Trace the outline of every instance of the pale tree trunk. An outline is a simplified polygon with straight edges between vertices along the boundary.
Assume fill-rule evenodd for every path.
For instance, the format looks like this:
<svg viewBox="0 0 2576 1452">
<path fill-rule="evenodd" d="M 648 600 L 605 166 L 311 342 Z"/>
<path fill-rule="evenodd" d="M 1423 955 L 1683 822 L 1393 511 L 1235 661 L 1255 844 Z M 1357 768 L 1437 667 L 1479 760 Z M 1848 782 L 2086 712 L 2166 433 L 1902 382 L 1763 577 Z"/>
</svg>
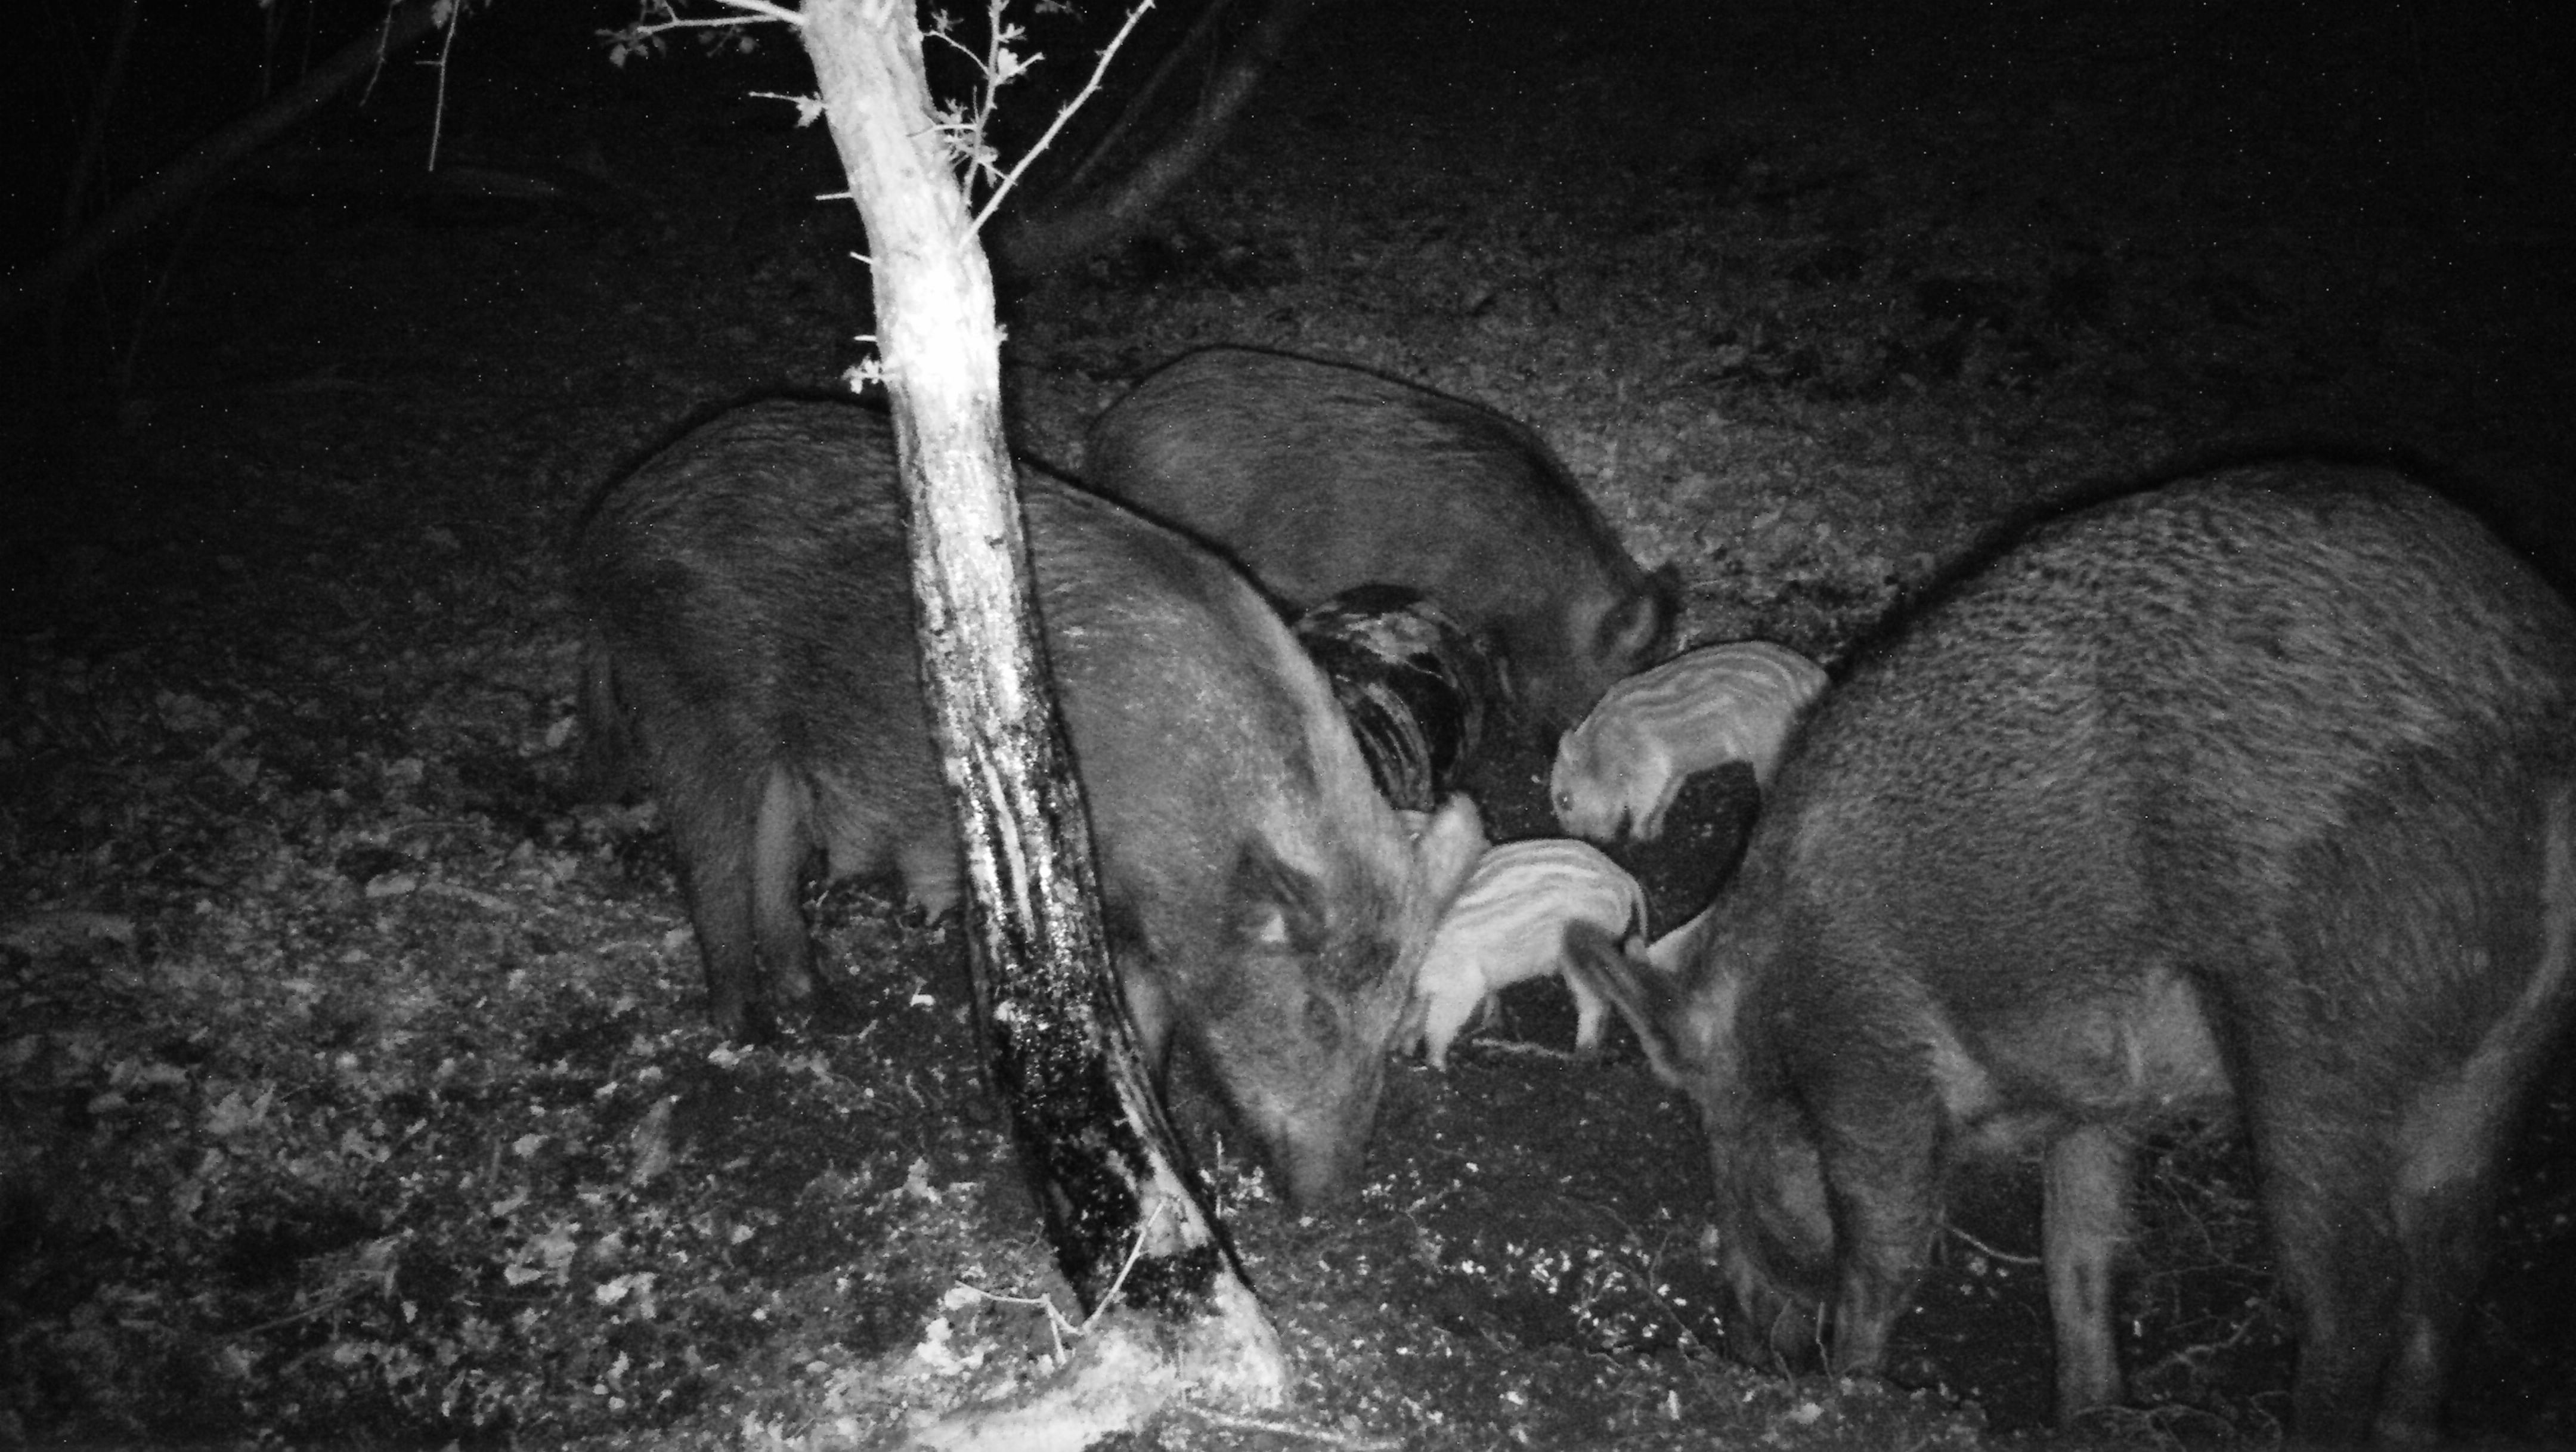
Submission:
<svg viewBox="0 0 2576 1452">
<path fill-rule="evenodd" d="M 1177 1340 L 1150 1326 L 1088 1338 L 1081 1353 L 1093 1375 L 1071 1377 L 1042 1403 L 987 1409 L 951 1434 L 998 1447 L 1074 1446 L 1140 1419 L 1186 1384 L 1241 1403 L 1274 1404 L 1284 1393 L 1285 1367 L 1272 1330 L 1171 1153 L 1172 1137 L 1128 1031 L 1106 953 L 1084 811 L 1042 661 L 1012 468 L 1001 424 L 998 348 L 991 279 L 931 111 L 912 0 L 808 0 L 802 26 L 834 137 L 870 240 L 880 352 L 894 409 L 929 703 L 966 850 L 970 952 L 995 1086 L 1006 1101 L 1060 1259 L 1087 1307 L 1101 1303 L 1126 1264 L 1126 1297 L 1193 1326 Z"/>
</svg>

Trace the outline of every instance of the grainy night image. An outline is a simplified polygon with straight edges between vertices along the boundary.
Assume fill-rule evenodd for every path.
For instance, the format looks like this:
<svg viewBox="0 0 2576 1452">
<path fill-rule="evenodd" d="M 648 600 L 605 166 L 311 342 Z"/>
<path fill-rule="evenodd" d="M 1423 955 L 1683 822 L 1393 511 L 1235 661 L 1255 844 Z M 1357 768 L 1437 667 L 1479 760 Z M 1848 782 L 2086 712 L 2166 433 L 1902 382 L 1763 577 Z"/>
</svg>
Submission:
<svg viewBox="0 0 2576 1452">
<path fill-rule="evenodd" d="M 848 394 L 880 328 L 863 228 L 798 35 L 783 23 L 632 36 L 632 4 L 561 0 L 250 3 L 42 6 L 0 62 L 10 144 L 0 176 L 0 1446 L 885 1448 L 1034 1418 L 966 1445 L 1200 1449 L 2256 1447 L 2312 1438 L 2576 1445 L 2576 305 L 2576 41 L 2534 0 L 1670 3 L 1162 0 L 984 227 L 1041 624 L 1093 822 L 1106 944 L 1183 1154 L 1286 1357 L 1276 1406 L 1176 1397 L 1056 1417 L 1100 1271 L 1067 1246 L 1065 1184 L 1035 1185 L 976 1003 L 956 825 L 924 711 L 888 390 Z M 1128 14 L 1011 3 L 1029 73 L 999 89 L 985 137 L 1006 170 L 1040 142 Z M 967 6 L 926 47 L 933 92 L 974 114 L 992 18 Z"/>
</svg>

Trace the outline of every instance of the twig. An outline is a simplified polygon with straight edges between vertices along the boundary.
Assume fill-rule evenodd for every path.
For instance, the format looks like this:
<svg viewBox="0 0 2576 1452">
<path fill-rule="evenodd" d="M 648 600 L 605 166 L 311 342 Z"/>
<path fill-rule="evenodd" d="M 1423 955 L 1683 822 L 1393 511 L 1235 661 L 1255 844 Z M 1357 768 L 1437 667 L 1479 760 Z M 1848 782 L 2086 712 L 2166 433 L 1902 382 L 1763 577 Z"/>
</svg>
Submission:
<svg viewBox="0 0 2576 1452">
<path fill-rule="evenodd" d="M 2040 1256 L 2005 1252 L 1982 1241 L 1954 1224 L 1944 1226 L 1949 1235 L 1965 1243 L 1973 1250 L 1990 1259 L 2010 1264 L 2037 1266 L 2044 1263 Z"/>
<path fill-rule="evenodd" d="M 802 26 L 805 18 L 798 12 L 761 0 L 715 0 L 721 5 L 742 14 L 684 18 L 676 13 L 672 0 L 648 0 L 642 10 L 648 14 L 658 10 L 666 19 L 648 21 L 641 19 L 621 30 L 602 33 L 613 42 L 612 58 L 621 61 L 631 44 L 677 30 L 728 28 L 771 22 Z"/>
<path fill-rule="evenodd" d="M 505 897 L 445 880 L 432 878 L 422 882 L 418 890 L 421 894 L 448 898 L 498 913 L 516 913 L 520 905 Z"/>
<path fill-rule="evenodd" d="M 1125 1281 L 1140 1258 L 1148 1238 L 1170 1208 L 1170 1201 L 1157 1202 L 1153 1215 L 1135 1236 L 1126 1260 L 1098 1305 L 1079 1325 L 1072 1324 L 1056 1306 L 1051 1296 L 1026 1297 L 1001 1295 L 961 1282 L 958 1288 L 990 1302 L 1039 1308 L 1047 1314 L 1058 1360 L 1063 1358 L 1065 1337 L 1068 1333 L 1077 1338 L 1087 1335 L 1094 1323 L 1114 1305 Z"/>
<path fill-rule="evenodd" d="M 294 89 L 202 141 L 147 182 L 114 202 L 73 240 L 40 265 L 20 269 L 0 279 L 0 321 L 53 297 L 85 274 L 130 235 L 159 220 L 227 178 L 245 159 L 368 72 L 371 62 L 380 72 L 384 57 L 416 40 L 442 13 L 431 0 L 398 0 L 379 29 L 342 47 Z"/>
<path fill-rule="evenodd" d="M 1636 1249 L 1624 1256 L 1615 1250 L 1610 1253 L 1637 1275 L 1641 1290 L 1668 1319 L 1684 1345 L 1699 1347 L 1704 1354 L 1700 1361 L 1687 1362 L 1704 1385 L 1715 1381 L 1705 1362 L 1722 1354 L 1722 1348 L 1712 1345 L 1658 1286 L 1657 1262 L 1662 1259 L 1664 1240 L 1653 1253 L 1645 1252 L 1641 1236 L 1608 1204 L 1571 1196 L 1564 1198 L 1606 1219 L 1619 1230 L 1621 1243 Z"/>
<path fill-rule="evenodd" d="M 740 18 L 715 17 L 702 20 L 675 19 L 661 24 L 655 28 L 692 28 L 731 24 L 750 24 L 766 19 L 801 27 L 805 19 L 800 12 L 763 0 L 718 0 L 722 5 L 746 13 Z"/>
<path fill-rule="evenodd" d="M 103 203 L 108 193 L 101 162 L 108 127 L 127 73 L 141 0 L 123 0 L 108 55 L 94 84 L 73 164 L 69 170 L 59 238 L 66 245 L 77 235 L 84 199 L 94 186 Z"/>
<path fill-rule="evenodd" d="M 1571 1063 L 1583 1057 L 1579 1051 L 1571 1051 L 1527 1040 L 1478 1037 L 1464 1041 L 1473 1045 L 1479 1054 L 1495 1054 L 1542 1058 Z"/>
<path fill-rule="evenodd" d="M 1062 190 L 1069 195 L 1079 190 L 1148 109 L 1177 70 L 1180 64 L 1209 40 L 1233 0 L 1213 0 L 1188 33 L 1164 57 L 1131 98 L 1126 108 L 1093 145 L 1091 150 L 1065 179 Z"/>
<path fill-rule="evenodd" d="M 1091 1327 L 1116 1301 L 1126 1279 L 1142 1255 L 1146 1241 L 1171 1206 L 1171 1201 L 1167 1198 L 1157 1201 L 1153 1214 L 1144 1226 L 1140 1227 L 1131 1245 L 1130 1252 L 1111 1285 L 1102 1296 L 1098 1304 L 1077 1330 L 1077 1335 L 1087 1333 Z"/>
<path fill-rule="evenodd" d="M 1183 1412 L 1208 1423 L 1233 1430 L 1270 1433 L 1362 1452 L 1396 1452 L 1404 1445 L 1400 1438 L 1349 1434 L 1297 1424 L 1222 1412 L 1192 1404 L 1183 1404 Z"/>
<path fill-rule="evenodd" d="M 989 0 L 987 17 L 986 48 L 980 55 L 950 34 L 948 17 L 942 14 L 928 36 L 945 44 L 965 58 L 981 77 L 982 91 L 970 114 L 961 107 L 948 113 L 958 118 L 941 124 L 957 161 L 964 167 L 968 194 L 977 178 L 1000 176 L 985 135 L 997 106 L 998 91 L 1044 57 L 1033 55 L 1023 62 L 1010 48 L 1013 42 L 1024 38 L 1025 33 L 1003 21 L 1008 0 Z"/>
<path fill-rule="evenodd" d="M 2169 1366 L 2197 1371 L 2212 1357 L 2245 1344 L 2253 1338 L 2260 1318 L 2248 1317 L 2234 1322 L 2228 1334 L 2215 1340 L 2203 1341 L 2168 1352 L 2143 1372 L 2134 1377 L 2132 1381 L 2146 1381 Z"/>
<path fill-rule="evenodd" d="M 960 1282 L 958 1288 L 986 1301 L 998 1304 L 1022 1306 L 1042 1310 L 1047 1317 L 1056 1359 L 1061 1362 L 1065 1355 L 1065 1339 L 1068 1334 L 1079 1336 L 1084 1328 L 1074 1325 L 1057 1306 L 1050 1295 L 1030 1296 L 1010 1296 L 1000 1295 Z"/>
<path fill-rule="evenodd" d="M 973 228 L 979 232 L 1035 159 L 1046 151 L 1074 113 L 1097 92 L 1106 69 L 1147 11 L 1151 9 L 1154 0 L 1138 0 L 1118 32 L 1100 54 L 1093 71 L 1081 90 L 1062 108 L 1046 130 L 1028 149 L 1019 162 L 1002 178 L 973 221 Z"/>
<path fill-rule="evenodd" d="M 442 140 L 447 102 L 447 91 L 453 43 L 461 27 L 466 6 L 458 5 L 451 12 L 441 40 L 437 59 L 431 64 L 437 75 L 436 92 L 432 107 L 432 125 L 427 152 L 427 170 L 435 172 Z"/>
<path fill-rule="evenodd" d="M 260 1335 L 337 1309 L 356 1299 L 369 1288 L 363 1286 L 342 1293 L 327 1300 L 277 1318 L 229 1333 L 226 1339 L 246 1338 Z"/>
</svg>

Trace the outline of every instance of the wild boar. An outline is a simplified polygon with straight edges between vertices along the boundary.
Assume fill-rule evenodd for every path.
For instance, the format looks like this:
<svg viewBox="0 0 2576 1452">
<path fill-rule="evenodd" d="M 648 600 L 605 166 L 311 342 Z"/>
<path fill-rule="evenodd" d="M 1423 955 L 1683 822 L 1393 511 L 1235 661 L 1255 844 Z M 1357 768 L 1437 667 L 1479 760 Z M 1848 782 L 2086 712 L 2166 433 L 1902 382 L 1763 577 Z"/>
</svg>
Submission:
<svg viewBox="0 0 2576 1452">
<path fill-rule="evenodd" d="M 1379 795 L 1323 680 L 1266 601 L 1228 565 L 1182 537 L 1027 467 L 1021 481 L 1046 644 L 1092 818 L 1109 940 L 1141 1048 L 1159 1070 L 1176 1042 L 1192 1046 L 1300 1206 L 1337 1196 L 1357 1178 L 1390 1047 L 1430 928 L 1483 845 L 1473 806 L 1463 796 L 1411 829 Z M 852 405 L 776 402 L 734 410 L 684 436 L 606 493 L 581 527 L 572 573 L 591 639 L 584 697 L 595 743 L 629 745 L 673 832 L 718 1026 L 737 1037 L 813 992 L 798 882 L 817 853 L 833 878 L 896 870 L 925 910 L 944 911 L 962 891 L 955 828 L 931 743 L 920 679 L 892 430 L 883 415 Z"/>
<path fill-rule="evenodd" d="M 1391 583 L 1420 591 L 1469 631 L 1492 638 L 1518 715 L 1536 732 L 1548 736 L 1578 721 L 1611 683 L 1656 660 L 1667 647 L 1679 595 L 1672 573 L 1642 571 L 1548 446 L 1528 427 L 1481 406 L 1359 369 L 1246 348 L 1214 347 L 1186 355 L 1151 375 L 1094 422 L 1085 450 L 1084 483 L 1224 550 L 1294 612 L 1359 585 Z"/>
<path fill-rule="evenodd" d="M 1907 620 L 1823 698 L 1785 759 L 1740 866 L 1704 912 L 1643 960 L 1577 928 L 1570 963 L 1635 1024 L 1658 1071 L 1695 1101 L 1710 1148 L 1739 1349 L 1787 1354 L 1817 1336 L 1816 1308 L 1830 1307 L 1831 1364 L 1845 1372 L 1877 1368 L 1939 1225 L 1946 1162 L 1979 1149 L 2044 1146 L 2044 1237 L 2062 1417 L 2120 1398 L 2111 1284 L 2135 1137 L 2166 1118 L 2233 1107 L 2250 1135 L 2274 1258 L 2299 1318 L 2293 1430 L 2316 1444 L 2431 1440 L 2460 1325 L 2485 1264 L 2499 1164 L 2528 1083 L 2576 997 L 2576 612 L 2472 516 L 2391 472 L 2288 461 L 2183 480 L 2087 508 L 2035 529 Z"/>
</svg>

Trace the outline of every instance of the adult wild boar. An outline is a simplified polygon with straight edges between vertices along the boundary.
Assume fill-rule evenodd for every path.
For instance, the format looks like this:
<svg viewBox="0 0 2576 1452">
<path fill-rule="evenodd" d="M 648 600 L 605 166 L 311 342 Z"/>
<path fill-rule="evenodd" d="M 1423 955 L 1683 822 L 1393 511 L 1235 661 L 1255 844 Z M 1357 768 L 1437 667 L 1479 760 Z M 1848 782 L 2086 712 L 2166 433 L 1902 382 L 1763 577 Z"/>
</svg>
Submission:
<svg viewBox="0 0 2576 1452">
<path fill-rule="evenodd" d="M 1921 611 L 1825 695 L 1791 747 L 1740 866 L 1708 911 L 1638 962 L 1592 935 L 1573 945 L 1575 961 L 1636 1025 L 1659 1071 L 1695 1100 L 1710 1144 L 1738 1333 L 1786 1354 L 1829 1306 L 1836 1368 L 1877 1367 L 1941 1219 L 1940 1182 L 1952 1152 L 2035 1141 L 2045 1147 L 2044 1235 L 2062 1417 L 2119 1399 L 2111 1281 L 2135 1136 L 2166 1116 L 2235 1106 L 2251 1138 L 2274 1259 L 2298 1313 L 2293 1430 L 2322 1444 L 2431 1439 L 2460 1324 L 2485 1263 L 2499 1160 L 2535 1066 L 2576 994 L 2576 613 L 2478 522 L 2417 484 L 2387 472 L 2290 462 L 2189 479 L 2079 511 L 2035 530 Z"/>
<path fill-rule="evenodd" d="M 1216 347 L 1186 355 L 1151 375 L 1094 422 L 1085 451 L 1085 484 L 1226 550 L 1270 592 L 1298 611 L 1359 585 L 1390 584 L 1419 590 L 1466 629 L 1494 638 L 1515 706 L 1534 728 L 1551 733 L 1577 722 L 1611 683 L 1656 660 L 1669 641 L 1678 595 L 1670 571 L 1643 572 L 1546 444 L 1529 428 L 1490 409 L 1357 369 L 1243 348 Z"/>
<path fill-rule="evenodd" d="M 1405 822 L 1379 796 L 1324 683 L 1267 603 L 1225 563 L 1171 532 L 1026 467 L 1021 479 L 1045 637 L 1094 827 L 1109 942 L 1142 1049 L 1162 1069 L 1175 1042 L 1191 1044 L 1298 1204 L 1331 1198 L 1354 1180 L 1418 952 L 1483 843 L 1472 805 L 1459 797 L 1427 824 Z M 607 756 L 625 744 L 672 828 L 718 1026 L 737 1037 L 812 993 L 799 878 L 818 852 L 833 878 L 898 870 L 913 897 L 935 914 L 961 894 L 960 858 L 922 695 L 892 430 L 882 415 L 853 405 L 777 402 L 739 409 L 683 436 L 601 497 L 574 548 L 574 586 L 590 632 L 585 698 L 590 737 Z"/>
</svg>

